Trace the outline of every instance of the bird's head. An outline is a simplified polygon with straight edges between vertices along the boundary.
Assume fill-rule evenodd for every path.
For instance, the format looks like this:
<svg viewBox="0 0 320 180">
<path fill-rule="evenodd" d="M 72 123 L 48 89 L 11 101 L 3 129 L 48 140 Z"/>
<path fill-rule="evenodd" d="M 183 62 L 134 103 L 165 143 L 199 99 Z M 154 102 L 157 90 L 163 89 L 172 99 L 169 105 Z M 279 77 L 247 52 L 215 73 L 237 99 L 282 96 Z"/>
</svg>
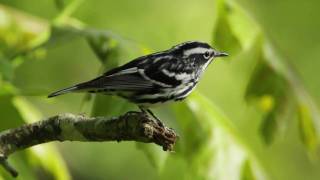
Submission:
<svg viewBox="0 0 320 180">
<path fill-rule="evenodd" d="M 199 62 L 205 63 L 217 57 L 223 57 L 228 56 L 228 54 L 223 52 L 220 52 L 211 47 L 209 44 L 203 42 L 195 41 L 189 41 L 177 45 L 172 48 L 173 51 L 187 59 L 191 59 L 196 61 Z"/>
</svg>

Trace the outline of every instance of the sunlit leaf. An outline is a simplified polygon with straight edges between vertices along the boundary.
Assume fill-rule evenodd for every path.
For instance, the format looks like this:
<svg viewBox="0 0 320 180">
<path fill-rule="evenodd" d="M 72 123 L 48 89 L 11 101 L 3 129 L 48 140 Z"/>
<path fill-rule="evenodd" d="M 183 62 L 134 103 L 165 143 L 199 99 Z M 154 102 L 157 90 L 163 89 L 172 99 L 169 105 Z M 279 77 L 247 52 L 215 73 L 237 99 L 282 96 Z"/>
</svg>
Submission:
<svg viewBox="0 0 320 180">
<path fill-rule="evenodd" d="M 1 27 L 0 36 L 1 41 L 0 42 L 0 51 L 2 55 L 10 59 L 14 58 L 18 55 L 30 51 L 36 44 L 43 35 L 47 33 L 48 29 L 48 24 L 46 21 L 16 9 L 14 9 L 4 5 L 0 5 L 0 14 L 4 14 L 6 16 L 0 16 L 6 21 L 5 26 Z"/>
<path fill-rule="evenodd" d="M 213 37 L 213 43 L 217 49 L 222 50 L 229 53 L 234 55 L 238 53 L 239 52 L 241 48 L 240 44 L 238 40 L 232 33 L 229 25 L 226 18 L 221 17 L 220 19 L 219 17 L 217 24 L 216 23 L 217 28 L 215 30 Z"/>
<path fill-rule="evenodd" d="M 55 147 L 51 144 L 37 146 L 30 148 L 30 152 L 36 159 L 47 171 L 52 173 L 55 177 L 57 179 L 67 180 L 70 179 L 70 176 L 65 163 Z M 30 123 L 41 120 L 42 116 L 35 106 L 34 106 L 29 102 L 25 99 L 17 96 L 13 98 L 12 102 L 19 112 L 19 113 L 27 123 Z"/>
<path fill-rule="evenodd" d="M 241 45 L 239 40 L 233 32 L 232 33 L 232 28 L 229 22 L 228 16 L 228 12 L 232 10 L 230 6 L 223 1 L 221 0 L 220 0 L 216 2 L 217 19 L 214 27 L 212 44 L 219 50 L 227 52 L 230 54 L 235 55 L 241 50 Z"/>
<path fill-rule="evenodd" d="M 12 101 L 13 103 L 19 112 L 19 113 L 26 123 L 32 123 L 41 120 L 42 116 L 39 110 L 25 99 L 22 97 L 17 96 L 12 99 Z"/>
<path fill-rule="evenodd" d="M 253 170 L 251 167 L 250 161 L 246 160 L 243 165 L 242 169 L 241 180 L 255 180 L 256 178 L 254 177 Z"/>
<path fill-rule="evenodd" d="M 20 113 L 16 108 L 12 100 L 13 98 L 14 97 L 8 95 L 6 96 L 0 96 L 0 103 L 1 125 L 0 130 L 2 131 L 8 129 L 17 127 L 23 124 L 24 120 Z M 14 155 L 15 156 L 10 156 L 9 161 L 18 171 L 19 169 L 19 173 L 23 178 L 24 179 L 31 180 L 36 178 L 36 176 L 33 170 L 32 169 L 33 167 L 29 161 L 27 153 L 23 152 L 21 152 Z M 14 179 L 10 174 L 1 167 L 0 168 L 0 176 L 4 176 L 2 177 L 7 180 L 12 179 Z"/>
<path fill-rule="evenodd" d="M 299 126 L 302 140 L 308 149 L 313 153 L 316 148 L 320 148 L 320 114 L 319 109 L 317 105 L 314 100 L 304 86 L 299 77 L 297 73 L 293 67 L 288 64 L 286 59 L 285 59 L 276 51 L 274 47 L 270 42 L 266 42 L 264 48 L 264 52 L 266 57 L 265 59 L 267 63 L 271 66 L 273 70 L 283 77 L 289 85 L 285 92 L 287 93 L 292 92 L 291 96 L 295 98 L 294 99 L 298 111 L 299 122 Z M 289 99 L 292 100 L 292 98 Z"/>
<path fill-rule="evenodd" d="M 177 145 L 177 149 L 174 150 L 178 152 L 179 152 L 185 155 L 185 157 L 190 158 L 197 154 L 204 144 L 206 144 L 209 139 L 211 131 L 211 126 L 207 126 L 207 119 L 204 119 L 196 118 L 194 112 L 191 111 L 189 106 L 185 103 L 180 103 L 176 105 L 174 105 L 174 109 L 175 116 L 179 125 L 180 132 L 182 137 L 184 137 L 183 139 L 179 139 L 179 141 Z"/>
<path fill-rule="evenodd" d="M 32 169 L 37 167 L 33 166 L 32 162 L 30 161 L 28 153 L 27 153 L 23 151 L 19 153 L 18 153 L 13 156 L 10 157 L 9 161 L 12 165 L 14 167 L 19 171 L 19 177 L 23 177 L 23 179 L 30 180 L 37 179 L 37 175 L 34 170 L 36 169 Z M 13 180 L 17 178 L 13 178 L 6 170 L 5 172 L 1 166 L 0 170 L 0 174 L 4 177 L 5 180 Z"/>
<path fill-rule="evenodd" d="M 240 7 L 235 3 L 231 2 L 233 1 L 228 1 L 230 7 L 228 8 L 227 15 L 226 14 L 228 23 L 233 35 L 237 38 L 241 46 L 241 48 L 245 50 L 249 48 L 255 40 L 257 36 L 260 32 L 260 28 L 259 27 L 253 19 Z"/>
<path fill-rule="evenodd" d="M 222 179 L 220 178 L 233 179 L 230 177 L 235 177 L 239 175 L 239 167 L 238 162 L 232 162 L 233 160 L 240 159 L 244 159 L 244 153 L 240 151 L 236 141 L 232 138 L 232 134 L 228 134 L 233 130 L 233 126 L 226 118 L 215 106 L 199 93 L 194 93 L 187 101 L 190 110 L 196 114 L 197 123 L 200 123 L 204 122 L 203 127 L 210 129 L 210 134 L 206 134 L 209 139 L 202 149 L 202 150 L 198 152 L 194 160 L 196 164 L 193 166 L 199 168 L 197 171 L 201 172 L 202 168 L 208 172 L 202 172 L 202 173 L 206 173 L 202 177 L 209 177 L 212 179 Z M 203 160 L 198 162 L 198 159 Z M 225 169 L 222 172 L 221 169 Z M 236 156 L 238 158 L 233 158 Z"/>
<path fill-rule="evenodd" d="M 61 10 L 57 16 L 53 21 L 54 24 L 57 25 L 62 25 L 68 22 L 68 20 L 72 19 L 71 16 L 79 7 L 84 1 L 85 0 L 72 0 L 72 1 L 65 5 Z M 57 3 L 60 5 L 62 5 L 62 1 L 61 3 Z"/>
<path fill-rule="evenodd" d="M 228 118 L 211 102 L 205 97 L 199 93 L 193 93 L 191 97 L 187 99 L 187 103 L 191 111 L 197 116 L 195 116 L 198 121 L 204 121 L 204 125 L 211 129 L 211 133 L 209 135 L 208 133 L 209 141 L 203 145 L 204 147 L 195 157 L 187 162 L 194 168 L 200 168 L 195 170 L 204 177 L 209 177 L 209 179 L 239 179 L 242 173 L 243 165 L 247 160 L 256 165 L 255 171 L 259 172 L 260 176 L 255 174 L 254 177 L 258 179 L 265 179 L 266 175 L 261 166 L 261 165 L 256 157 L 250 149 L 242 139 L 236 128 Z M 193 162 L 195 166 L 192 166 Z"/>
<path fill-rule="evenodd" d="M 52 174 L 55 178 L 56 179 L 63 180 L 67 180 L 71 179 L 71 177 L 68 171 L 66 163 L 65 163 L 63 158 L 60 154 L 57 148 L 51 144 L 43 144 L 45 145 L 35 146 L 33 147 L 28 150 L 29 154 L 28 154 L 31 158 L 35 158 L 32 160 L 37 164 L 43 167 L 47 172 L 52 173 Z"/>
</svg>

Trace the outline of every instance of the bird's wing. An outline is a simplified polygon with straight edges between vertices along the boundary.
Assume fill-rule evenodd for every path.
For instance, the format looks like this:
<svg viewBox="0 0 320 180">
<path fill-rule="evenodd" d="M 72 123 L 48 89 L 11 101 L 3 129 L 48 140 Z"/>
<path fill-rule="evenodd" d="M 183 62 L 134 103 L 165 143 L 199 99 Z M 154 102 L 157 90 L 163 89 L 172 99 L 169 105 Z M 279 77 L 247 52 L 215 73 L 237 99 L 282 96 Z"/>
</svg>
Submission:
<svg viewBox="0 0 320 180">
<path fill-rule="evenodd" d="M 120 71 L 114 74 L 108 75 L 109 76 L 104 75 L 90 81 L 82 83 L 78 85 L 78 89 L 87 90 L 104 90 L 102 89 L 109 90 L 131 91 L 133 91 L 146 90 L 154 87 L 154 84 L 148 80 L 147 80 L 141 76 L 137 70 L 138 69 L 130 69 L 126 70 Z"/>
<path fill-rule="evenodd" d="M 179 60 L 171 56 L 165 56 L 158 59 L 155 59 L 153 62 L 140 67 L 139 67 L 138 71 L 144 78 L 149 80 L 153 83 L 163 87 L 173 87 L 177 86 L 181 84 L 181 80 L 177 79 L 176 75 L 180 72 L 177 72 L 177 71 L 179 67 Z"/>
<path fill-rule="evenodd" d="M 146 91 L 154 89 L 156 87 L 173 87 L 180 84 L 180 80 L 177 80 L 174 73 L 171 71 L 166 72 L 166 70 L 172 70 L 177 69 L 176 65 L 178 61 L 170 56 L 161 56 L 147 56 L 138 58 L 122 66 L 115 68 L 92 80 L 75 85 L 55 92 L 49 95 L 49 97 L 53 97 L 70 92 L 89 91 L 113 91 Z"/>
<path fill-rule="evenodd" d="M 138 66 L 146 59 L 143 57 L 141 57 L 134 60 L 133 60 L 128 63 L 116 68 L 110 70 L 106 72 L 101 76 L 89 81 L 75 85 L 78 87 L 77 89 L 86 91 L 103 89 L 110 90 L 119 90 L 136 91 L 145 89 L 149 89 L 153 88 L 153 83 L 148 80 L 142 77 L 138 70 Z"/>
<path fill-rule="evenodd" d="M 159 56 L 161 57 L 153 56 L 149 56 L 147 57 L 142 57 L 132 61 L 124 65 L 117 68 L 111 70 L 105 73 L 101 76 L 93 80 L 83 83 L 79 87 L 82 89 L 91 89 L 91 88 L 119 90 L 135 91 L 152 89 L 157 86 L 168 87 L 176 86 L 180 83 L 172 74 L 168 74 L 165 70 L 170 68 L 178 60 L 171 57 L 173 56 Z"/>
<path fill-rule="evenodd" d="M 152 89 L 154 86 L 154 84 L 148 80 L 147 80 L 140 75 L 136 67 L 136 70 L 132 69 L 124 70 L 107 76 L 103 75 L 92 80 L 86 82 L 80 83 L 76 85 L 51 93 L 48 97 L 52 97 L 60 95 L 71 92 L 97 92 L 124 91 L 144 91 Z"/>
</svg>

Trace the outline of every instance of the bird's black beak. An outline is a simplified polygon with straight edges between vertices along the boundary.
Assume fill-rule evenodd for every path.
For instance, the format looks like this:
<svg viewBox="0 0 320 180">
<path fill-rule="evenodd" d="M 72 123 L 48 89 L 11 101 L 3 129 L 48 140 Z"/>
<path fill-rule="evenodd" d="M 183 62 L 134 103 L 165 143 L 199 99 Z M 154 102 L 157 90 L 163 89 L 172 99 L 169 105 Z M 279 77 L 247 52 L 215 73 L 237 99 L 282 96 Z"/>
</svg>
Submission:
<svg viewBox="0 0 320 180">
<path fill-rule="evenodd" d="M 214 57 L 224 57 L 229 56 L 227 53 L 223 52 L 216 52 L 218 53 L 214 54 Z"/>
</svg>

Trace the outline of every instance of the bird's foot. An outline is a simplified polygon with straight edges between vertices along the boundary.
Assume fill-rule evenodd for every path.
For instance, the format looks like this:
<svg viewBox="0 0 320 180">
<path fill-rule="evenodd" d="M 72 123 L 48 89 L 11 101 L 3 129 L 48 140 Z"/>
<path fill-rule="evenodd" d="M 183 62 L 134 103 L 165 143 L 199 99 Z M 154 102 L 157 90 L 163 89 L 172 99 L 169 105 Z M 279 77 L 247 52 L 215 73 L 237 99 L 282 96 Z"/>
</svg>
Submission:
<svg viewBox="0 0 320 180">
<path fill-rule="evenodd" d="M 155 118 L 156 123 L 162 128 L 165 128 L 165 124 L 160 120 L 161 119 Z"/>
<path fill-rule="evenodd" d="M 156 116 L 154 114 L 150 109 L 145 109 L 141 107 L 139 107 L 142 113 L 143 113 L 148 116 L 149 115 L 151 115 L 152 116 L 154 121 L 162 128 L 165 128 L 165 124 Z"/>
</svg>

